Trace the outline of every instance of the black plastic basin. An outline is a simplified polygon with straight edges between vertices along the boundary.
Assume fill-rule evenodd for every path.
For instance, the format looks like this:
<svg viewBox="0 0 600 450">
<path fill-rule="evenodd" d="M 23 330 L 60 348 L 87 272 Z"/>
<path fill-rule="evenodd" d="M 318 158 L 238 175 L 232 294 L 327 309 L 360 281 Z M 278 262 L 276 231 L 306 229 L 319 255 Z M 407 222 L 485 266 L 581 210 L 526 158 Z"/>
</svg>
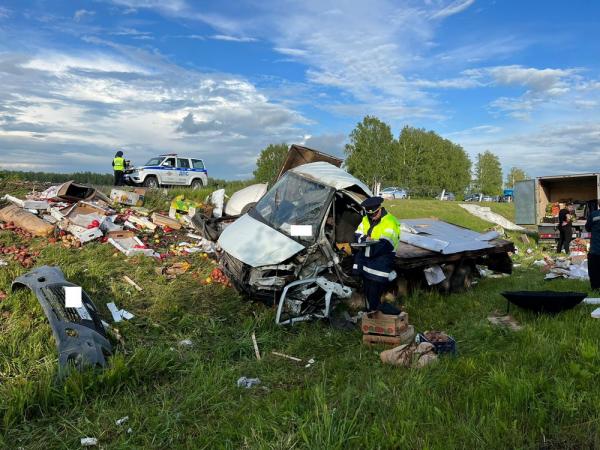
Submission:
<svg viewBox="0 0 600 450">
<path fill-rule="evenodd" d="M 587 293 L 577 292 L 541 291 L 510 291 L 501 293 L 511 303 L 522 308 L 537 312 L 556 313 L 573 308 L 581 302 L 587 295 Z"/>
</svg>

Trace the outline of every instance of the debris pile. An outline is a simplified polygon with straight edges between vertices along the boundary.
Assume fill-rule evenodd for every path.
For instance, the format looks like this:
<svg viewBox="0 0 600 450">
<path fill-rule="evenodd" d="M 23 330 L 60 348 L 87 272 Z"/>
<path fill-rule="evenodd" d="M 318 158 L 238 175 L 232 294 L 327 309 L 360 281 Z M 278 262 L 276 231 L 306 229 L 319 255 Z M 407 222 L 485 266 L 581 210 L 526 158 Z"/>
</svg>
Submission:
<svg viewBox="0 0 600 450">
<path fill-rule="evenodd" d="M 37 236 L 47 238 L 47 244 L 59 244 L 67 248 L 78 248 L 92 241 L 108 242 L 126 256 L 141 255 L 163 259 L 174 256 L 185 256 L 193 253 L 212 254 L 216 252 L 216 244 L 185 229 L 192 229 L 191 217 L 202 204 L 187 200 L 182 196 L 175 197 L 168 212 L 151 211 L 143 207 L 145 199 L 145 189 L 135 189 L 131 191 L 113 188 L 109 197 L 92 187 L 70 181 L 58 186 L 52 186 L 42 192 L 34 192 L 21 199 L 7 194 L 1 199 L 10 204 L 0 209 L 0 229 L 10 230 L 27 239 Z M 10 255 L 28 269 L 32 267 L 39 252 L 33 252 L 24 247 L 0 247 L 0 253 Z"/>
<path fill-rule="evenodd" d="M 533 265 L 541 268 L 542 272 L 546 273 L 545 279 L 550 280 L 558 278 L 563 278 L 583 280 L 589 280 L 587 262 L 587 255 L 582 252 L 572 252 L 570 255 L 554 259 L 547 255 L 544 255 L 542 259 L 534 261 Z"/>
</svg>

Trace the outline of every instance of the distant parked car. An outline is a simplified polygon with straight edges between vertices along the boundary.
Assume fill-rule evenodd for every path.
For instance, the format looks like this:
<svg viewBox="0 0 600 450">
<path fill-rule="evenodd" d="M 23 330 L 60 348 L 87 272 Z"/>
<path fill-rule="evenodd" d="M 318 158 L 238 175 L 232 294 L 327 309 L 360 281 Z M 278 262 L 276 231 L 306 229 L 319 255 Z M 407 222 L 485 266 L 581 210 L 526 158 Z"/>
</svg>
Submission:
<svg viewBox="0 0 600 450">
<path fill-rule="evenodd" d="M 406 190 L 401 188 L 395 187 L 387 187 L 380 192 L 380 196 L 385 199 L 404 199 L 408 198 L 408 194 Z"/>
<path fill-rule="evenodd" d="M 455 201 L 456 199 L 455 194 L 450 192 L 445 192 L 443 196 L 441 194 L 435 197 L 439 200 L 450 201 Z"/>
<path fill-rule="evenodd" d="M 483 202 L 494 202 L 495 200 L 493 196 L 488 195 L 484 195 L 481 200 Z"/>
<path fill-rule="evenodd" d="M 475 194 L 469 194 L 465 196 L 464 201 L 467 202 L 478 202 L 480 197 L 480 194 L 473 193 Z"/>
</svg>

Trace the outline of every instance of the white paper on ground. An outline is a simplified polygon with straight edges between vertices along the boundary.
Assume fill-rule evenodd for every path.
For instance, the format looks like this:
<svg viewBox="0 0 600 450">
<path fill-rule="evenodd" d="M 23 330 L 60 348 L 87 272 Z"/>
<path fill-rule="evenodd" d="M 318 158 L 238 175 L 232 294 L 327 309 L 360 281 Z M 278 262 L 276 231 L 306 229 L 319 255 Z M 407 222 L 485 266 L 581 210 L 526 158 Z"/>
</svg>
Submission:
<svg viewBox="0 0 600 450">
<path fill-rule="evenodd" d="M 596 308 L 591 314 L 591 317 L 595 318 L 600 319 L 600 308 Z"/>
<path fill-rule="evenodd" d="M 302 237 L 308 237 L 312 236 L 312 225 L 291 225 L 290 230 L 290 234 L 291 236 Z"/>
<path fill-rule="evenodd" d="M 446 279 L 446 277 L 442 269 L 439 265 L 434 265 L 424 269 L 424 273 L 428 284 L 431 285 L 435 285 L 440 283 Z"/>
<path fill-rule="evenodd" d="M 82 288 L 79 286 L 64 286 L 65 298 L 65 307 L 70 308 L 80 308 L 83 306 L 82 301 Z"/>
<path fill-rule="evenodd" d="M 585 298 L 583 301 L 584 304 L 595 305 L 600 305 L 600 298 Z"/>
</svg>

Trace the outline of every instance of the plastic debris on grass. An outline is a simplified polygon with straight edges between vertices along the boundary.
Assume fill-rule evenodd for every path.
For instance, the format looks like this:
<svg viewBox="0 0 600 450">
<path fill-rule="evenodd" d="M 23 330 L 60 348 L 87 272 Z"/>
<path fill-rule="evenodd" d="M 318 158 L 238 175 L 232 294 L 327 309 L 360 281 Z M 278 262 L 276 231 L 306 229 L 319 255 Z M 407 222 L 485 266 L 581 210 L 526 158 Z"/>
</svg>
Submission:
<svg viewBox="0 0 600 450">
<path fill-rule="evenodd" d="M 248 378 L 244 376 L 241 376 L 237 381 L 237 386 L 240 388 L 244 388 L 249 389 L 253 387 L 261 384 L 261 380 L 258 378 Z"/>
<path fill-rule="evenodd" d="M 97 446 L 98 444 L 98 440 L 97 438 L 89 437 L 83 437 L 82 439 L 81 437 L 80 443 L 82 447 L 86 447 Z"/>
</svg>

